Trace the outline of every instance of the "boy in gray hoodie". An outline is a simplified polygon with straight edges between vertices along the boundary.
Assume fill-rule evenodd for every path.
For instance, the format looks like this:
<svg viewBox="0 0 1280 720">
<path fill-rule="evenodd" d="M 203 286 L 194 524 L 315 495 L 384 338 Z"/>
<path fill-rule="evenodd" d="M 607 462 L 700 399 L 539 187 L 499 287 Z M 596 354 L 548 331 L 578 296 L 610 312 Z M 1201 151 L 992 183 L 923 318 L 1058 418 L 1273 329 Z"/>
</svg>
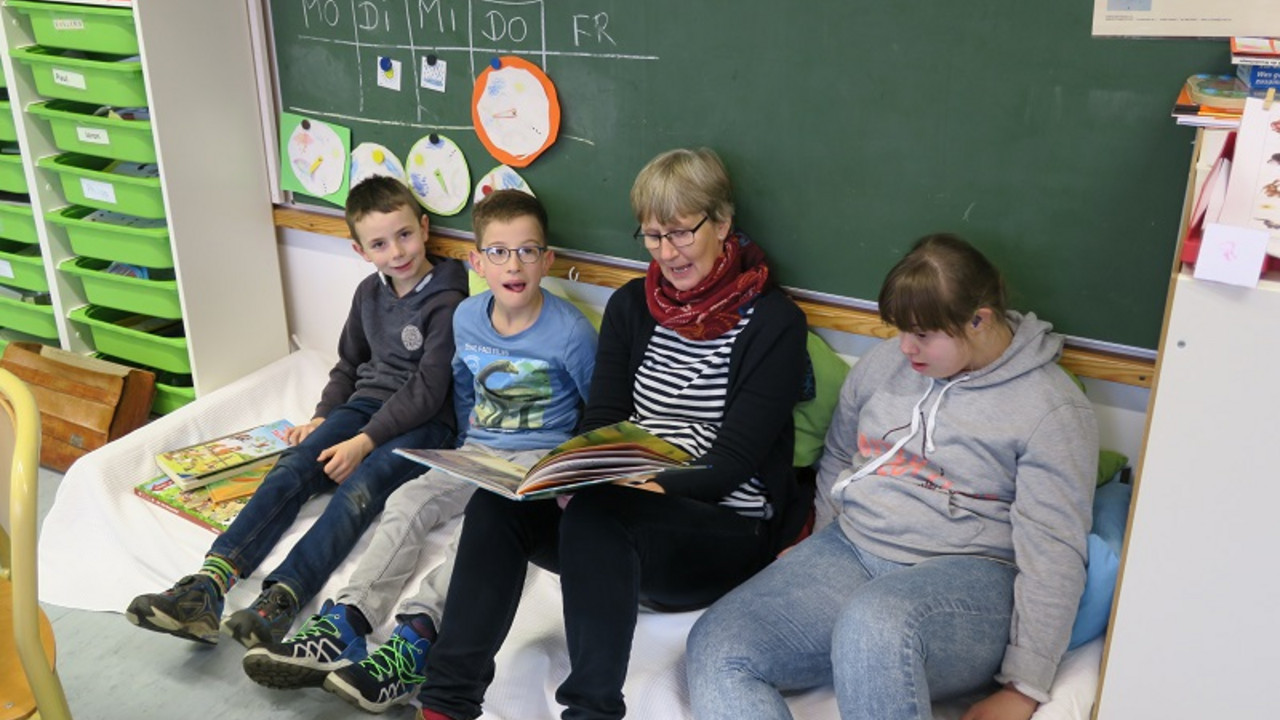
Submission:
<svg viewBox="0 0 1280 720">
<path fill-rule="evenodd" d="M 1004 309 L 1004 286 L 995 268 L 973 247 L 951 235 L 927 236 L 891 271 L 880 293 L 880 315 L 901 333 L 868 352 L 850 372 L 829 431 L 819 470 L 818 526 L 827 526 L 715 605 L 699 620 L 689 639 L 689 680 L 695 714 L 700 718 L 789 717 L 779 691 L 834 682 L 842 718 L 930 719 L 932 701 L 993 689 L 970 713 L 975 717 L 1028 718 L 1045 699 L 1068 641 L 1083 584 L 1098 447 L 1096 424 L 1089 402 L 1057 363 L 1064 342 L 1043 320 Z"/>
<path fill-rule="evenodd" d="M 395 448 L 452 447 L 456 430 L 452 401 L 453 311 L 467 295 L 467 271 L 459 261 L 426 256 L 428 218 L 406 186 L 391 177 L 374 177 L 357 184 L 348 195 L 345 212 L 354 250 L 377 269 L 357 286 L 348 318 L 339 339 L 338 358 L 311 420 L 288 431 L 291 444 L 233 523 L 214 541 L 199 571 L 185 577 L 167 591 L 139 596 L 129 604 L 125 617 L 142 628 L 210 644 L 218 641 L 219 628 L 248 648 L 284 638 L 298 612 L 326 582 L 397 487 L 421 472 L 421 466 L 394 454 Z M 292 549 L 282 564 L 265 576 L 262 594 L 249 606 L 220 621 L 226 593 L 239 578 L 248 577 L 268 555 L 308 499 L 328 491 L 334 495 L 317 520 Z"/>
</svg>

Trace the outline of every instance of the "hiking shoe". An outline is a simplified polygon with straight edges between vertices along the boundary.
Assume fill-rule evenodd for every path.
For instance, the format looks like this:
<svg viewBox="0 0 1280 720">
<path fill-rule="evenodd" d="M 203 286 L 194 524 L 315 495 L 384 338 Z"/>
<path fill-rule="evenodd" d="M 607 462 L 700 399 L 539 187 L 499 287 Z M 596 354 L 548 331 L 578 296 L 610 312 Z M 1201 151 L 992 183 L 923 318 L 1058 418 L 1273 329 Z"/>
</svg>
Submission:
<svg viewBox="0 0 1280 720">
<path fill-rule="evenodd" d="M 347 606 L 326 601 L 320 613 L 307 619 L 299 631 L 284 642 L 257 646 L 247 651 L 242 663 L 246 674 L 254 681 L 264 686 L 279 689 L 291 689 L 321 686 L 326 675 L 363 659 L 367 654 L 365 637 L 357 634 L 347 620 Z"/>
<path fill-rule="evenodd" d="M 206 644 L 217 644 L 219 637 L 218 627 L 223 607 L 222 594 L 213 579 L 204 574 L 194 574 L 182 578 L 171 588 L 161 593 L 140 595 L 131 602 L 125 612 L 126 618 L 132 623 L 142 628 Z"/>
<path fill-rule="evenodd" d="M 396 705 L 406 703 L 416 695 L 425 678 L 422 674 L 429 642 L 416 634 L 410 626 L 401 624 L 397 626 L 389 641 L 362 661 L 330 673 L 324 680 L 324 689 L 370 713 L 381 713 Z"/>
<path fill-rule="evenodd" d="M 276 583 L 263 590 L 249 607 L 232 613 L 222 624 L 222 630 L 249 649 L 269 643 L 280 643 L 286 636 L 299 610 L 297 599 L 291 591 L 281 583 Z"/>
</svg>

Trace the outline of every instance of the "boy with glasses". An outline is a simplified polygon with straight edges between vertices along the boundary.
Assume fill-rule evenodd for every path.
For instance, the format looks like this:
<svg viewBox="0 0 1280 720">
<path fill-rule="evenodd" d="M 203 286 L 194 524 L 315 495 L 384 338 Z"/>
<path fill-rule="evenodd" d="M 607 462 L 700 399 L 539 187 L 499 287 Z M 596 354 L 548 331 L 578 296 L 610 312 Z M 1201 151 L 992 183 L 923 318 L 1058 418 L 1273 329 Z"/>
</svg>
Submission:
<svg viewBox="0 0 1280 720">
<path fill-rule="evenodd" d="M 487 280 L 490 290 L 463 301 L 454 315 L 455 352 L 453 358 L 455 400 L 465 445 L 526 466 L 575 434 L 594 366 L 596 333 L 585 317 L 573 305 L 544 291 L 539 284 L 553 263 L 553 252 L 546 247 L 547 223 L 545 210 L 536 198 L 518 190 L 499 190 L 482 200 L 472 212 L 477 248 L 470 253 L 471 266 Z M 422 682 L 427 648 L 435 639 L 452 567 L 449 561 L 429 572 L 416 595 L 401 603 L 396 614 L 397 625 L 389 641 L 367 657 L 365 636 L 384 619 L 418 566 L 427 533 L 443 519 L 441 497 L 448 487 L 449 507 L 460 511 L 476 486 L 434 469 L 402 486 L 389 500 L 381 522 L 349 583 L 288 641 L 251 650 L 244 659 L 245 672 L 259 684 L 284 689 L 320 686 L 369 712 L 381 712 L 409 700 Z"/>
</svg>

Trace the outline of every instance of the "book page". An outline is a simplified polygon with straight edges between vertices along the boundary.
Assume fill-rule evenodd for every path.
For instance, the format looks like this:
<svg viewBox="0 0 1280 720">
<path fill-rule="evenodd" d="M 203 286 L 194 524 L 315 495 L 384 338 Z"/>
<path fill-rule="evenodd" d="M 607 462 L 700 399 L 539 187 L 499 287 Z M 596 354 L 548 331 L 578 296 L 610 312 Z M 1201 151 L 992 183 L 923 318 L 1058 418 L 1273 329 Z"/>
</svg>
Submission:
<svg viewBox="0 0 1280 720">
<path fill-rule="evenodd" d="M 510 498 L 517 498 L 517 491 L 524 478 L 525 468 L 502 458 L 468 448 L 453 450 L 417 449 L 397 449 L 395 453 L 413 461 L 469 481 Z"/>
</svg>

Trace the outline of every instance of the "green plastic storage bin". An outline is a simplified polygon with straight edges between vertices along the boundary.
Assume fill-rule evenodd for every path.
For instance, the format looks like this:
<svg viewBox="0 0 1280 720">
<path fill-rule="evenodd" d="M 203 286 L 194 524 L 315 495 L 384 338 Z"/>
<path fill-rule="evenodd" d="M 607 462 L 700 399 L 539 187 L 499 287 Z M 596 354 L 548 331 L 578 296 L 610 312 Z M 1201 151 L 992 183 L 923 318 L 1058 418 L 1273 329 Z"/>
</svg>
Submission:
<svg viewBox="0 0 1280 720">
<path fill-rule="evenodd" d="M 56 321 L 53 307 L 49 305 L 39 305 L 23 302 L 18 299 L 0 295 L 0 327 L 14 330 L 43 339 L 57 341 L 58 337 Z"/>
<path fill-rule="evenodd" d="M 194 382 L 191 375 L 174 373 L 138 364 L 124 359 L 98 352 L 93 355 L 97 358 L 119 364 L 133 367 L 152 372 L 155 376 L 155 395 L 151 409 L 154 414 L 162 415 L 173 411 L 195 400 Z"/>
<path fill-rule="evenodd" d="M 28 244 L 35 244 L 39 241 L 32 209 L 29 203 L 0 201 L 0 238 Z"/>
<path fill-rule="evenodd" d="M 33 103 L 27 107 L 27 112 L 49 122 L 55 144 L 60 150 L 141 163 L 155 163 L 156 154 L 149 121 L 104 117 L 93 114 L 99 106 L 62 100 Z"/>
<path fill-rule="evenodd" d="M 30 67 L 38 93 L 46 97 L 121 107 L 148 106 L 141 60 L 112 55 L 90 54 L 85 58 L 66 56 L 67 51 L 37 45 L 9 50 L 13 59 Z"/>
<path fill-rule="evenodd" d="M 17 142 L 17 137 L 16 126 L 12 112 L 11 103 L 7 100 L 0 100 L 0 142 Z"/>
<path fill-rule="evenodd" d="M 106 271 L 111 262 L 90 258 L 70 258 L 57 265 L 60 271 L 79 278 L 84 289 L 85 297 L 91 304 L 168 319 L 178 319 L 182 316 L 176 280 L 146 279 L 115 274 Z"/>
<path fill-rule="evenodd" d="M 21 155 L 17 153 L 5 153 L 0 153 L 0 191 L 22 194 L 29 192 Z"/>
<path fill-rule="evenodd" d="M 163 415 L 173 411 L 195 400 L 195 391 L 193 386 L 169 385 L 158 380 L 155 384 L 155 395 L 152 406 L 152 413 Z"/>
<path fill-rule="evenodd" d="M 10 0 L 5 4 L 29 17 L 34 38 L 39 44 L 60 48 L 126 55 L 138 54 L 139 50 L 131 9 L 59 4 L 21 0 Z"/>
<path fill-rule="evenodd" d="M 117 162 L 109 159 L 73 153 L 42 157 L 36 163 L 37 167 L 56 173 L 60 178 L 65 198 L 70 203 L 153 219 L 165 217 L 160 177 L 139 177 L 123 174 L 113 169 Z"/>
<path fill-rule="evenodd" d="M 47 222 L 63 227 L 67 235 L 72 251 L 79 255 L 154 268 L 172 268 L 174 264 L 169 239 L 169 230 L 165 225 L 154 226 L 157 221 L 79 206 L 69 206 L 45 214 Z"/>
<path fill-rule="evenodd" d="M 49 286 L 42 257 L 37 246 L 9 241 L 0 241 L 0 284 L 25 290 L 48 292 Z"/>
<path fill-rule="evenodd" d="M 153 330 L 151 325 L 167 323 L 155 318 L 93 305 L 72 309 L 68 314 L 69 319 L 88 326 L 97 351 L 143 365 L 175 373 L 190 374 L 191 368 L 186 341 L 181 323 L 172 323 Z M 134 327 L 133 321 L 140 323 Z"/>
</svg>

